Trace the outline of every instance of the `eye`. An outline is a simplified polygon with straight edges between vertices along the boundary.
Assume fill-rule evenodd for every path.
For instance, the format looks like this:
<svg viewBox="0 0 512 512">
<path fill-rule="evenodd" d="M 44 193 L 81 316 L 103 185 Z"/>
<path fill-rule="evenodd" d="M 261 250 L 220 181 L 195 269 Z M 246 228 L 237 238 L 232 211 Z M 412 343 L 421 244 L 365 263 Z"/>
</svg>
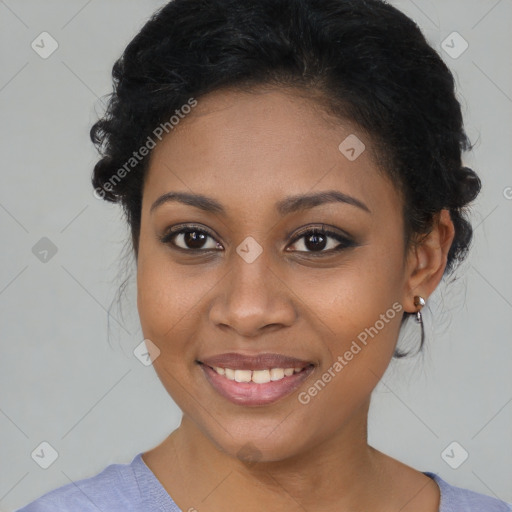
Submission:
<svg viewBox="0 0 512 512">
<path fill-rule="evenodd" d="M 292 245 L 299 246 L 292 250 L 298 252 L 308 253 L 315 256 L 322 256 L 326 254 L 334 253 L 357 245 L 350 237 L 326 228 L 323 224 L 319 227 L 309 227 L 301 231 L 292 241 Z M 167 233 L 160 239 L 162 243 L 173 246 L 175 248 L 188 252 L 202 252 L 219 250 L 223 249 L 222 245 L 218 242 L 210 231 L 202 227 L 193 225 L 178 225 L 167 231 Z M 300 248 L 302 246 L 305 250 Z"/>
<path fill-rule="evenodd" d="M 222 249 L 222 245 L 214 239 L 213 235 L 207 230 L 198 226 L 190 225 L 184 226 L 176 226 L 170 230 L 161 238 L 161 242 L 165 244 L 169 244 L 179 249 L 190 252 L 199 251 L 205 251 Z M 212 240 L 208 243 L 204 244 L 208 239 Z"/>
<path fill-rule="evenodd" d="M 345 235 L 326 229 L 323 224 L 321 227 L 311 227 L 302 231 L 295 238 L 292 244 L 298 246 L 295 250 L 299 252 L 311 253 L 316 256 L 322 256 L 326 253 L 333 253 L 357 245 L 352 239 Z M 303 246 L 306 250 L 301 249 Z"/>
</svg>

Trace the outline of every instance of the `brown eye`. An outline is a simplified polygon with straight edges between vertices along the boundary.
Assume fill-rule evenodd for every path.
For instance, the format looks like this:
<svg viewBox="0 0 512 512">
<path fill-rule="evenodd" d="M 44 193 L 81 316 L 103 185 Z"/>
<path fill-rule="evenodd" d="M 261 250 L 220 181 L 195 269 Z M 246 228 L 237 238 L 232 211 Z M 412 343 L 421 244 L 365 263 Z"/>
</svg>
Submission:
<svg viewBox="0 0 512 512">
<path fill-rule="evenodd" d="M 294 239 L 293 245 L 297 247 L 293 249 L 299 252 L 312 253 L 321 253 L 319 254 L 336 252 L 349 247 L 356 246 L 355 242 L 347 237 L 333 231 L 321 228 L 311 228 L 308 230 L 303 232 Z"/>
<path fill-rule="evenodd" d="M 173 230 L 166 235 L 161 239 L 162 243 L 171 245 L 186 251 L 205 251 L 218 249 L 222 247 L 207 230 L 193 226 L 189 226 Z"/>
</svg>

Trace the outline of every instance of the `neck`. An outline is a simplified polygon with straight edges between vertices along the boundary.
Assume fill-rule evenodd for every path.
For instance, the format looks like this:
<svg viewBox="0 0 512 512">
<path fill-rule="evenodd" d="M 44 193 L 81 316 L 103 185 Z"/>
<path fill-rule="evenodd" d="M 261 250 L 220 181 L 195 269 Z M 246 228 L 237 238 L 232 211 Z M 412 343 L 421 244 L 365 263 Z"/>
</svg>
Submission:
<svg viewBox="0 0 512 512">
<path fill-rule="evenodd" d="M 168 491 L 173 497 L 181 498 L 181 503 L 175 500 L 183 510 L 225 510 L 225 504 L 230 503 L 230 509 L 257 510 L 279 510 L 284 507 L 288 510 L 311 510 L 322 511 L 358 508 L 372 507 L 384 484 L 383 475 L 384 456 L 367 444 L 367 420 L 368 404 L 351 421 L 328 439 L 301 452 L 279 461 L 244 462 L 224 452 L 185 415 L 180 426 L 159 448 L 165 452 L 167 471 L 174 472 L 173 478 L 168 472 L 170 483 Z"/>
</svg>

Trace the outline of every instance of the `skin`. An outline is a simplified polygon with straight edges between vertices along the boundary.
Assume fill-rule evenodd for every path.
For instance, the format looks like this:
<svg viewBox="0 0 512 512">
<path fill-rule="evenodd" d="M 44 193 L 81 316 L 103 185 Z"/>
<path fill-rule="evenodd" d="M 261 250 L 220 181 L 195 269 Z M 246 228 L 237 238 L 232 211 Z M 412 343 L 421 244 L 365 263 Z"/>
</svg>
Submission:
<svg viewBox="0 0 512 512">
<path fill-rule="evenodd" d="M 414 295 L 428 298 L 441 279 L 455 231 L 447 210 L 439 212 L 430 235 L 405 249 L 402 201 L 399 192 L 378 166 L 371 139 L 350 122 L 331 118 L 314 101 L 294 90 L 260 88 L 247 92 L 220 90 L 201 98 L 191 113 L 153 150 L 144 187 L 137 273 L 138 307 L 144 337 L 151 340 L 161 352 L 152 364 L 168 392 L 183 412 L 182 424 L 159 445 L 143 454 L 143 459 L 182 510 L 212 511 L 231 510 L 360 511 L 433 512 L 439 509 L 439 488 L 430 478 L 374 449 L 367 442 L 367 419 L 371 394 L 391 360 L 399 332 L 402 313 L 395 315 L 333 379 L 306 404 L 299 403 L 298 394 L 308 390 L 350 347 L 353 340 L 398 302 L 406 312 L 415 312 Z M 215 392 L 195 360 L 227 352 L 253 355 L 268 351 L 314 362 L 315 370 L 297 391 L 265 407 L 235 405 Z M 280 217 L 274 204 L 288 196 L 334 189 L 362 201 L 370 211 L 349 204 L 330 202 Z M 323 225 L 349 233 L 357 245 L 334 252 L 340 241 L 329 237 L 326 247 L 307 249 L 305 236 L 294 242 L 300 227 Z M 213 232 L 201 247 L 210 250 L 194 255 L 181 234 L 174 241 L 182 251 L 160 241 L 169 227 L 190 222 Z M 223 204 L 225 215 L 203 211 L 190 205 L 169 201 L 150 212 L 155 199 L 170 191 L 205 194 Z M 366 144 L 366 150 L 351 162 L 337 148 L 349 134 L 355 134 Z M 264 251 L 249 264 L 235 250 L 250 235 Z M 314 258 L 319 251 L 329 255 Z"/>
</svg>

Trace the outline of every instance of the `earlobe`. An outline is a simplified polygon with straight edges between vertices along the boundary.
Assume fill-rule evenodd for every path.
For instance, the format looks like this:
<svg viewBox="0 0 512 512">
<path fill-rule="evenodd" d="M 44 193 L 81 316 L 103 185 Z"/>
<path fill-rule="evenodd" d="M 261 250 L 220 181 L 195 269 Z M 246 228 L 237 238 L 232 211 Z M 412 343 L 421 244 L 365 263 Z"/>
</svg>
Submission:
<svg viewBox="0 0 512 512">
<path fill-rule="evenodd" d="M 420 238 L 411 248 L 408 258 L 409 277 L 406 284 L 404 308 L 406 312 L 416 312 L 418 307 L 414 302 L 414 296 L 421 296 L 426 300 L 433 292 L 438 285 L 442 278 L 446 267 L 448 252 L 452 244 L 455 233 L 454 226 L 448 209 L 443 209 L 435 215 L 430 233 Z"/>
</svg>

